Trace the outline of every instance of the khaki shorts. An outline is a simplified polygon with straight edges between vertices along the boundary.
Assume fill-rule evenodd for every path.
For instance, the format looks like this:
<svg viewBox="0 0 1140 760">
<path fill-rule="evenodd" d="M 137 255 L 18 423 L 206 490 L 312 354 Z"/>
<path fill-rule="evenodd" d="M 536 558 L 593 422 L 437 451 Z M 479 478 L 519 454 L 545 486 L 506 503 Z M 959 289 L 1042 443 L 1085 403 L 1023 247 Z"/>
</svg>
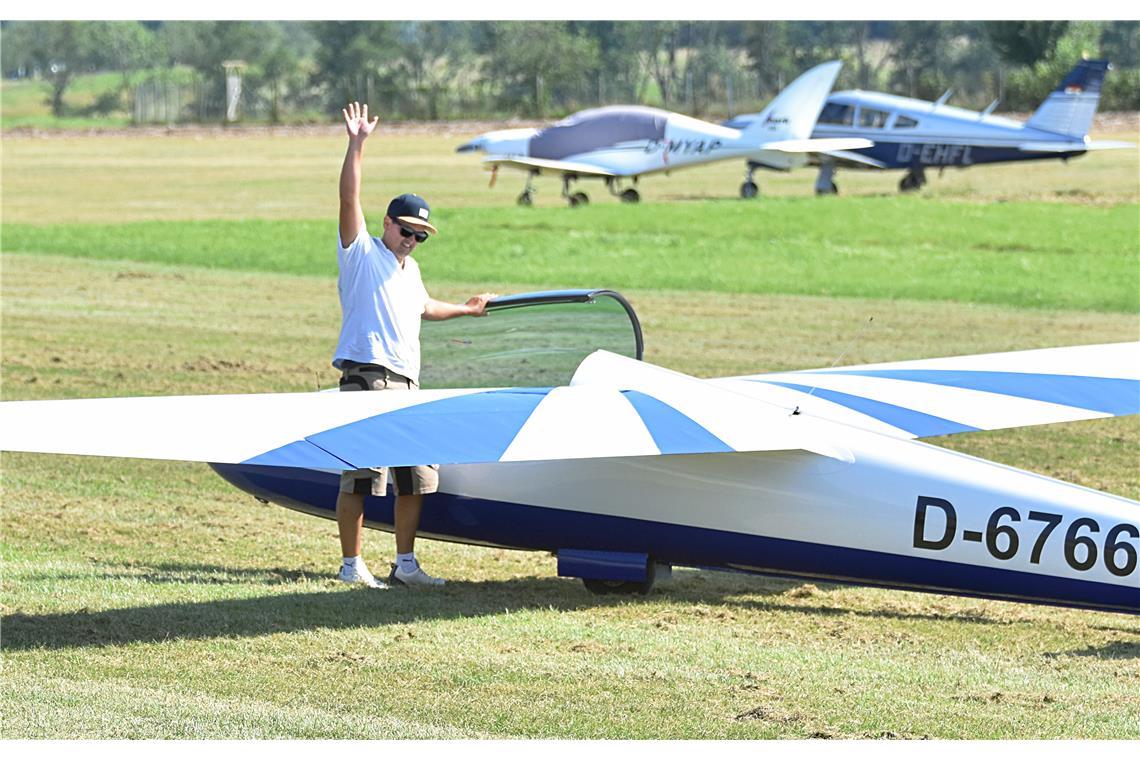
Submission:
<svg viewBox="0 0 1140 760">
<path fill-rule="evenodd" d="M 341 391 L 369 390 L 374 391 L 392 391 L 409 390 L 418 388 L 415 382 L 380 365 L 359 363 L 344 359 L 339 387 Z M 438 465 L 423 465 L 423 466 L 391 468 L 397 495 L 414 495 L 435 493 L 438 489 Z M 388 467 L 344 471 L 340 479 L 340 492 L 366 495 L 383 496 L 387 493 Z"/>
</svg>

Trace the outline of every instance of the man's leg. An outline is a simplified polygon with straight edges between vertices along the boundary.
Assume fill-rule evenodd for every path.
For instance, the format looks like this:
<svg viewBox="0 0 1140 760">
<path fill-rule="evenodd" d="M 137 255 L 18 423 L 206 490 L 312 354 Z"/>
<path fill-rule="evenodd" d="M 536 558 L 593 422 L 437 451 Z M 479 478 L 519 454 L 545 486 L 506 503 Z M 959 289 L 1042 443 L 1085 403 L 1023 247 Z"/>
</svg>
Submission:
<svg viewBox="0 0 1140 760">
<path fill-rule="evenodd" d="M 397 561 L 389 578 L 390 582 L 395 581 L 404 585 L 420 587 L 435 587 L 444 585 L 444 580 L 430 576 L 423 571 L 414 555 L 414 545 L 423 503 L 423 494 L 411 494 L 396 496 L 394 522 L 397 553 Z"/>
<path fill-rule="evenodd" d="M 355 493 L 347 493 L 342 491 L 337 494 L 336 513 L 339 534 L 343 557 L 356 557 L 361 554 L 362 546 L 362 539 L 364 495 Z"/>
<path fill-rule="evenodd" d="M 396 550 L 398 554 L 414 553 L 414 544 L 422 510 L 423 494 L 409 494 L 407 495 L 397 495 L 395 500 L 394 523 L 396 543 Z"/>
<path fill-rule="evenodd" d="M 354 583 L 361 583 L 372 588 L 386 588 L 385 584 L 374 578 L 361 557 L 364 503 L 364 494 L 340 491 L 337 498 L 336 513 L 340 543 L 342 548 L 342 566 L 338 576 L 339 580 Z"/>
</svg>

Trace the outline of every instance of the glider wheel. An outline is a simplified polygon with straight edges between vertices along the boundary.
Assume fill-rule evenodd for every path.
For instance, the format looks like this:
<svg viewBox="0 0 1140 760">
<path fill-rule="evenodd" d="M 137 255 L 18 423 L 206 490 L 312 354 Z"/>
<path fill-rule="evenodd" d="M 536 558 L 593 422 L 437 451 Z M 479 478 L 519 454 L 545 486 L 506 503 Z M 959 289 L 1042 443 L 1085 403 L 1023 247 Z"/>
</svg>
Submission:
<svg viewBox="0 0 1140 760">
<path fill-rule="evenodd" d="M 745 181 L 740 188 L 740 196 L 744 199 L 751 199 L 757 197 L 759 190 L 757 184 L 751 181 Z"/>
<path fill-rule="evenodd" d="M 653 588 L 658 574 L 657 564 L 651 560 L 648 565 L 645 579 L 640 581 L 630 581 L 582 578 L 583 583 L 587 590 L 598 595 L 614 594 L 629 595 L 635 594 L 648 595 Z M 663 577 L 667 579 L 671 573 L 670 569 Z"/>
<path fill-rule="evenodd" d="M 533 202 L 533 197 L 531 193 L 525 191 L 519 195 L 517 199 L 517 204 L 520 206 L 532 206 Z"/>
<path fill-rule="evenodd" d="M 653 587 L 654 580 L 650 578 L 645 581 L 620 581 L 597 579 L 582 579 L 586 589 L 595 594 L 600 595 L 614 594 L 627 595 L 638 594 L 647 595 Z"/>
<path fill-rule="evenodd" d="M 917 180 L 912 174 L 908 173 L 902 179 L 899 184 L 899 188 L 900 192 L 912 192 L 919 189 L 920 185 Z"/>
<path fill-rule="evenodd" d="M 835 182 L 830 182 L 828 187 L 824 189 L 817 188 L 816 194 L 821 196 L 826 195 L 838 195 L 839 191 L 837 186 Z"/>
<path fill-rule="evenodd" d="M 625 203 L 638 203 L 640 200 L 640 196 L 637 190 L 630 188 L 626 188 L 620 195 L 620 200 Z"/>
<path fill-rule="evenodd" d="M 575 192 L 568 197 L 570 206 L 588 205 L 589 201 L 588 196 L 583 192 Z"/>
</svg>

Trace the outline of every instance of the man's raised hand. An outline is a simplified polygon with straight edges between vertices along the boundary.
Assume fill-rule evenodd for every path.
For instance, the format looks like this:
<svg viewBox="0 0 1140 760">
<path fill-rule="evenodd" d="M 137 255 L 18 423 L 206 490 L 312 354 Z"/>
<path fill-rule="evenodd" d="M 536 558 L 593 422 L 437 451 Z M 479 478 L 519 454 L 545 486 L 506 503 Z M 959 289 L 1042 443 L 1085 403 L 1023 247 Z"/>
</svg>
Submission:
<svg viewBox="0 0 1140 760">
<path fill-rule="evenodd" d="M 374 117 L 370 122 L 368 118 L 368 108 L 367 104 L 362 105 L 358 102 L 352 102 L 344 109 L 342 109 L 349 138 L 363 140 L 371 134 L 379 120 L 379 116 Z"/>
</svg>

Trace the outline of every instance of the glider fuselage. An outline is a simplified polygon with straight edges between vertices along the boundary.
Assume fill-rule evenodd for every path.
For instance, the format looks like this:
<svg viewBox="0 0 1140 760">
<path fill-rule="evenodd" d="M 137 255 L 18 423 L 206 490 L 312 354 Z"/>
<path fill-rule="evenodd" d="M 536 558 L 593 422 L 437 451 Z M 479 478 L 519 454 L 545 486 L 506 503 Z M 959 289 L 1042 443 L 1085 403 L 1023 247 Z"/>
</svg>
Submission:
<svg viewBox="0 0 1140 760">
<path fill-rule="evenodd" d="M 1140 613 L 1140 571 L 1136 568 L 1140 503 L 925 444 L 851 429 L 842 431 L 850 462 L 801 451 L 695 455 L 445 466 L 441 472 L 441 492 L 425 502 L 420 534 L 449 541 L 571 554 L 577 552 L 612 554 L 614 561 L 704 567 Z M 226 480 L 262 499 L 332 519 L 338 476 L 320 471 L 239 465 L 213 465 Z M 367 498 L 366 522 L 371 527 L 392 531 L 392 498 Z"/>
</svg>

